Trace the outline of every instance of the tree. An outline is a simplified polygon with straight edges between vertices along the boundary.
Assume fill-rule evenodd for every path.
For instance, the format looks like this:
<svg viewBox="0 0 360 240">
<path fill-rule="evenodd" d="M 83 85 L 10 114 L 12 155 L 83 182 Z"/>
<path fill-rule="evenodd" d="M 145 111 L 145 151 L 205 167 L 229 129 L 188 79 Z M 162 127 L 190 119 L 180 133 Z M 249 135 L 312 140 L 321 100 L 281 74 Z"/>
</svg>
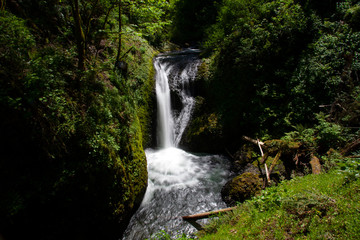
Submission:
<svg viewBox="0 0 360 240">
<path fill-rule="evenodd" d="M 85 63 L 86 45 L 86 41 L 85 34 L 83 28 L 83 22 L 81 18 L 79 7 L 79 1 L 77 0 L 71 0 L 70 2 L 73 16 L 75 25 L 75 29 L 74 30 L 77 44 L 78 58 L 78 66 L 79 70 L 85 70 Z M 95 1 L 98 2 L 98 1 L 99 0 Z"/>
<path fill-rule="evenodd" d="M 119 32 L 118 47 L 118 51 L 116 59 L 116 62 L 119 62 L 120 59 L 121 47 L 122 44 L 121 43 L 122 25 L 122 1 L 120 0 L 118 0 L 118 11 L 119 21 L 118 19 L 119 23 Z"/>
</svg>

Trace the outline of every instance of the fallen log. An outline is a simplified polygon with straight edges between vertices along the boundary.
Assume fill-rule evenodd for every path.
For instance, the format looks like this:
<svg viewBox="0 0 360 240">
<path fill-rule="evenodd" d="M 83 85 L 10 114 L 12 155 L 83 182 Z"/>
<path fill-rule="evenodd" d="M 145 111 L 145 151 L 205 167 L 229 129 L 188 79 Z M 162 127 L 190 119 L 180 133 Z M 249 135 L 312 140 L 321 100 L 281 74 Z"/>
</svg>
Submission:
<svg viewBox="0 0 360 240">
<path fill-rule="evenodd" d="M 182 216 L 182 219 L 188 221 L 193 221 L 195 220 L 207 218 L 211 216 L 218 215 L 219 213 L 230 212 L 228 211 L 232 211 L 237 207 L 230 207 L 232 208 L 227 208 L 213 211 L 201 213 L 195 214 L 194 215 Z"/>
</svg>

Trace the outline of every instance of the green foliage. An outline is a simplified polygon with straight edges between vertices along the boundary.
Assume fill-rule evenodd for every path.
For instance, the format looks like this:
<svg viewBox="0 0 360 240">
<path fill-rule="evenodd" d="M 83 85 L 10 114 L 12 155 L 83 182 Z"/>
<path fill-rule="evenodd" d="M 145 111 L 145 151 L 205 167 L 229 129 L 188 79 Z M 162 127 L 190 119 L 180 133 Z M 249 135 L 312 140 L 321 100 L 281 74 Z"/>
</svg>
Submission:
<svg viewBox="0 0 360 240">
<path fill-rule="evenodd" d="M 28 62 L 35 43 L 34 37 L 30 33 L 25 24 L 25 21 L 6 11 L 1 11 L 0 14 L 0 66 L 0 97 L 1 105 L 8 105 L 15 108 L 21 107 L 21 98 L 19 95 L 18 91 L 13 91 L 12 87 L 19 84 L 19 78 L 21 78 L 23 73 L 23 69 L 28 67 Z"/>
<path fill-rule="evenodd" d="M 211 74 L 208 90 L 208 98 L 222 117 L 221 122 L 224 127 L 224 133 L 229 140 L 228 144 L 238 144 L 236 139 L 240 135 L 246 134 L 250 135 L 254 134 L 251 130 L 260 129 L 275 129 L 280 132 L 284 122 L 284 114 L 287 110 L 288 92 L 287 86 L 288 80 L 296 66 L 297 60 L 302 47 L 310 40 L 310 23 L 300 6 L 292 1 L 273 1 L 269 2 L 257 1 L 230 1 L 224 1 L 220 10 L 218 22 L 209 31 L 209 36 L 205 44 L 208 51 L 214 51 L 210 70 Z"/>
<path fill-rule="evenodd" d="M 155 52 L 146 41 L 133 33 L 123 38 L 123 48 L 127 51 L 133 45 L 133 50 L 122 57 L 128 63 L 128 73 L 121 73 L 113 69 L 115 54 L 114 48 L 118 35 L 110 33 L 114 23 L 113 17 L 114 3 L 110 1 L 92 1 L 87 4 L 81 1 L 79 5 L 87 42 L 86 69 L 80 72 L 76 67 L 77 60 L 73 45 L 74 37 L 72 29 L 72 20 L 71 9 L 68 1 L 19 1 L 17 6 L 25 11 L 13 11 L 21 17 L 16 17 L 7 11 L 1 11 L 0 38 L 0 109 L 5 117 L 0 120 L 1 144 L 0 179 L 1 184 L 0 213 L 1 234 L 8 238 L 22 238 L 25 232 L 30 233 L 40 226 L 44 229 L 38 235 L 39 239 L 59 239 L 76 232 L 74 238 L 101 237 L 111 239 L 120 235 L 133 210 L 139 205 L 147 184 L 146 158 L 143 149 L 144 134 L 148 134 L 151 123 L 147 121 L 151 113 L 151 105 L 153 82 L 152 58 Z M 46 22 L 47 14 L 38 14 L 48 10 L 54 14 L 52 21 Z M 91 234 L 80 229 L 92 229 Z M 23 233 L 15 230 L 20 228 L 24 229 Z"/>
<path fill-rule="evenodd" d="M 1 11 L 0 16 L 1 23 L 0 28 L 1 39 L 0 37 L 1 49 L 0 56 L 3 60 L 3 58 L 9 58 L 10 56 L 13 58 L 22 58 L 29 59 L 29 54 L 31 50 L 35 43 L 34 39 L 30 32 L 26 26 L 25 21 L 17 17 L 6 11 Z"/>
<path fill-rule="evenodd" d="M 180 236 L 180 235 L 175 237 L 171 237 L 168 233 L 165 233 L 167 232 L 163 230 L 159 232 L 149 239 L 146 240 L 170 240 L 174 239 L 181 240 L 189 240 L 193 238 L 189 238 L 184 234 Z"/>
<path fill-rule="evenodd" d="M 205 100 L 210 107 L 208 113 L 214 113 L 221 117 L 219 121 L 225 141 L 228 148 L 235 148 L 240 144 L 238 135 L 257 135 L 277 138 L 288 132 L 291 125 L 307 126 L 303 138 L 311 145 L 321 144 L 324 148 L 338 147 L 344 142 L 344 138 L 338 136 L 340 130 L 329 126 L 322 126 L 337 135 L 335 139 L 323 130 L 310 127 L 316 123 L 316 113 L 322 111 L 331 114 L 328 119 L 339 124 L 350 125 L 350 123 L 340 119 L 356 119 L 357 108 L 352 100 L 358 96 L 354 92 L 358 85 L 357 77 L 360 66 L 358 62 L 359 34 L 350 20 L 354 16 L 355 23 L 357 5 L 352 2 L 347 9 L 349 25 L 339 18 L 345 15 L 336 15 L 331 19 L 322 18 L 336 11 L 335 1 L 300 1 L 284 0 L 278 1 L 226 0 L 219 6 L 217 22 L 206 29 L 207 36 L 203 44 L 205 48 L 205 55 L 209 55 L 210 64 L 207 73 Z M 315 133 L 323 134 L 323 136 L 314 136 Z M 353 109 L 348 112 L 343 109 Z"/>
<path fill-rule="evenodd" d="M 359 31 L 360 29 L 359 27 L 360 23 L 360 5 L 358 4 L 357 4 L 347 10 L 344 17 L 346 21 L 354 30 Z"/>
<path fill-rule="evenodd" d="M 318 114 L 317 117 L 319 124 L 315 127 L 318 132 L 317 137 L 317 139 L 318 145 L 327 150 L 331 147 L 334 148 L 341 146 L 342 146 L 346 139 L 345 139 L 343 135 L 344 131 L 342 127 L 340 125 L 326 121 L 326 116 L 323 114 Z"/>
<path fill-rule="evenodd" d="M 168 39 L 167 32 L 168 32 L 171 21 L 168 15 L 170 10 L 171 6 L 168 0 L 163 0 L 151 1 L 148 0 L 144 1 L 134 1 L 130 6 L 130 22 L 135 25 L 138 32 L 142 33 L 142 36 L 146 39 L 152 44 L 158 46 L 162 43 Z"/>
<path fill-rule="evenodd" d="M 300 142 L 306 149 L 318 152 L 322 154 L 326 152 L 331 148 L 339 148 L 344 145 L 346 141 L 344 128 L 337 124 L 330 122 L 326 119 L 329 117 L 321 113 L 315 115 L 318 121 L 319 122 L 312 127 L 308 128 L 301 125 L 292 126 L 297 130 L 285 133 L 285 136 L 281 139 L 290 142 Z"/>
<path fill-rule="evenodd" d="M 309 48 L 308 52 L 300 61 L 299 66 L 295 72 L 289 83 L 291 90 L 291 96 L 295 99 L 289 105 L 294 111 L 294 118 L 299 121 L 310 120 L 311 112 L 319 105 L 332 103 L 335 99 L 343 97 L 349 92 L 349 88 L 353 85 L 351 75 L 345 70 L 349 63 L 356 65 L 357 60 L 349 62 L 345 56 L 350 55 L 357 54 L 358 48 L 359 34 L 349 29 L 347 25 L 339 25 L 336 23 L 325 22 L 325 31 L 331 33 L 325 33 Z M 339 29 L 333 32 L 335 28 Z"/>
<path fill-rule="evenodd" d="M 297 130 L 291 132 L 285 133 L 285 135 L 282 139 L 289 142 L 294 141 L 299 141 L 308 148 L 311 149 L 315 149 L 317 145 L 316 144 L 316 130 L 312 128 L 305 128 L 301 125 L 298 125 L 294 127 Z"/>
<path fill-rule="evenodd" d="M 338 170 L 340 175 L 341 174 L 345 175 L 348 181 L 353 181 L 360 178 L 360 158 L 352 158 L 354 159 L 348 158 L 346 158 L 341 161 L 338 161 L 337 163 L 339 170 Z"/>
</svg>

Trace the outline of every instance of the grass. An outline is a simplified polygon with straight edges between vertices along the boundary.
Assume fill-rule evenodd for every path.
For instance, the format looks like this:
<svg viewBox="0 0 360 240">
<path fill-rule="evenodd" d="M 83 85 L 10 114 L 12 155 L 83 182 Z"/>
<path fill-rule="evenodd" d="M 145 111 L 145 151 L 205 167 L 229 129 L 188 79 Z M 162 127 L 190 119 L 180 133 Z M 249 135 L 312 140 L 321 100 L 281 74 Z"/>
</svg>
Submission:
<svg viewBox="0 0 360 240">
<path fill-rule="evenodd" d="M 243 203 L 238 205 L 237 209 L 231 213 L 225 214 L 219 217 L 214 218 L 209 225 L 205 226 L 205 229 L 197 234 L 198 238 L 203 240 L 260 239 L 360 239 L 360 159 L 349 159 L 342 162 L 339 167 L 328 172 L 317 175 L 308 175 L 304 177 L 298 177 L 288 181 L 284 181 L 277 186 L 271 187 L 264 190 L 261 195 Z M 171 239 L 170 237 L 163 234 L 158 239 Z M 184 237 L 178 239 L 189 239 Z"/>
</svg>

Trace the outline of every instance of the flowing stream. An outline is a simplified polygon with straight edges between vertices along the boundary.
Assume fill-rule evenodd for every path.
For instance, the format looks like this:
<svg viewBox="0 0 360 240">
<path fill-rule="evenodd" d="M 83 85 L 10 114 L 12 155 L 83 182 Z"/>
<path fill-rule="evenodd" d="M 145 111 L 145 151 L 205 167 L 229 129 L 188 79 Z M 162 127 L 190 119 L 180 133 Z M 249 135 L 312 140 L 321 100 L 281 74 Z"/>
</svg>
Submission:
<svg viewBox="0 0 360 240">
<path fill-rule="evenodd" d="M 189 49 L 185 51 L 164 55 L 160 55 L 155 59 L 154 64 L 156 71 L 156 90 L 158 109 L 158 121 L 157 136 L 159 149 L 145 149 L 148 163 L 148 188 L 141 206 L 132 218 L 122 240 L 134 240 L 149 239 L 161 231 L 165 231 L 168 235 L 175 236 L 184 234 L 189 235 L 193 234 L 196 230 L 192 225 L 182 220 L 181 216 L 219 209 L 226 207 L 221 199 L 220 190 L 229 178 L 229 162 L 225 157 L 218 155 L 210 155 L 189 153 L 177 148 L 186 127 L 190 119 L 196 101 L 192 95 L 191 84 L 195 77 L 200 63 L 197 50 Z M 176 93 L 181 102 L 180 110 L 173 109 L 171 105 L 171 91 Z M 200 224 L 207 220 L 198 220 Z"/>
</svg>

